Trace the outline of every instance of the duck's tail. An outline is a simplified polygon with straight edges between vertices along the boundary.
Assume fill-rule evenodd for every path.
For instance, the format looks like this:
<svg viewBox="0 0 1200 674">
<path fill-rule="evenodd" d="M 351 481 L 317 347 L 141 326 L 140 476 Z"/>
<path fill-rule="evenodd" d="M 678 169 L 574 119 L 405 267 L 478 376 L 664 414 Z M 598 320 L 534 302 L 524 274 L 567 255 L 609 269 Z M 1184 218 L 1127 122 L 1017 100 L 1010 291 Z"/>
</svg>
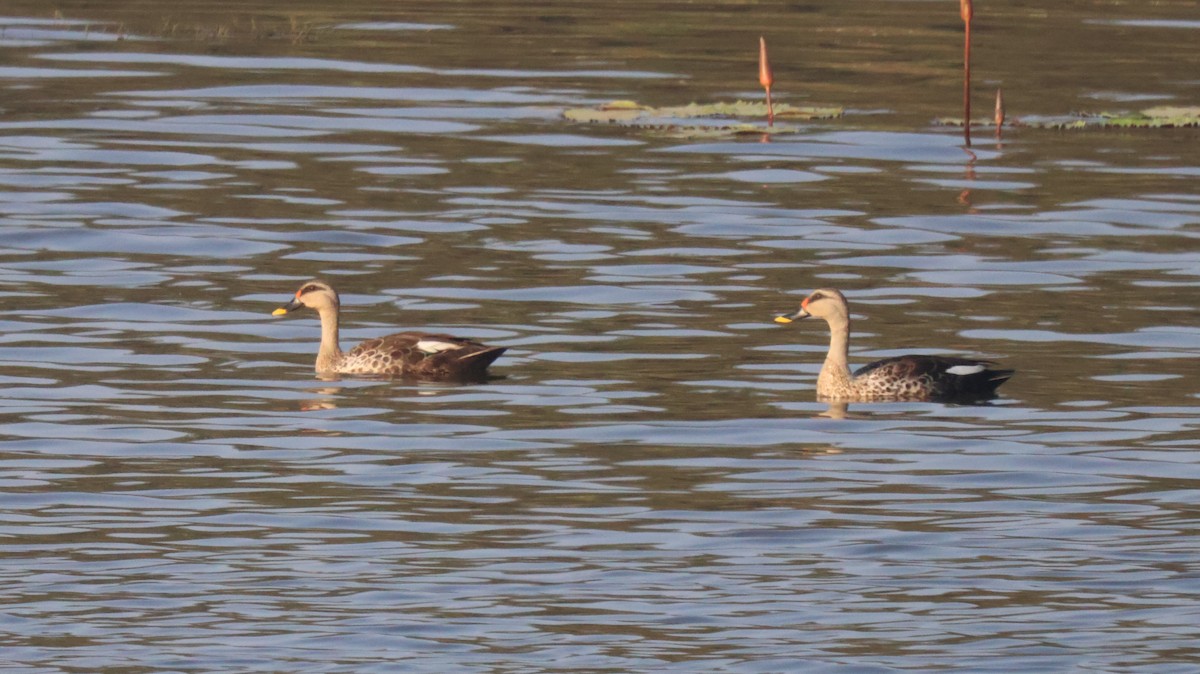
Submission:
<svg viewBox="0 0 1200 674">
<path fill-rule="evenodd" d="M 488 367 L 507 351 L 507 347 L 488 347 L 483 349 L 470 352 L 459 357 L 457 362 L 461 364 L 462 368 L 461 372 L 464 377 L 480 378 L 486 376 Z"/>
</svg>

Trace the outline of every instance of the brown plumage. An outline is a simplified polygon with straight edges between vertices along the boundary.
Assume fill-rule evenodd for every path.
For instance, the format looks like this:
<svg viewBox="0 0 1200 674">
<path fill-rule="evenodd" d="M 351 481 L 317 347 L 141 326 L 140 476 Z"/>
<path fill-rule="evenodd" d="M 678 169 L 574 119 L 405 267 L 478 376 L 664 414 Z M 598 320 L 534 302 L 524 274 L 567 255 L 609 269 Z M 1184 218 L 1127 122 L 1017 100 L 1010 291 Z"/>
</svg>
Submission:
<svg viewBox="0 0 1200 674">
<path fill-rule="evenodd" d="M 1014 374 L 1013 370 L 989 369 L 996 364 L 990 361 L 926 355 L 907 355 L 883 359 L 868 364 L 851 374 L 847 363 L 850 323 L 848 304 L 843 294 L 835 289 L 821 289 L 815 291 L 803 300 L 799 312 L 777 316 L 776 322 L 789 323 L 796 319 L 813 316 L 824 319 L 829 324 L 831 336 L 830 348 L 817 380 L 818 397 L 828 400 L 903 400 L 966 401 L 993 398 L 997 388 Z"/>
<path fill-rule="evenodd" d="M 317 311 L 321 319 L 322 336 L 315 366 L 317 373 L 370 374 L 436 380 L 478 380 L 486 378 L 488 366 L 507 350 L 503 347 L 492 347 L 467 339 L 448 335 L 417 332 L 403 332 L 365 341 L 344 354 L 339 348 L 338 331 L 340 300 L 336 292 L 329 284 L 314 279 L 303 284 L 289 303 L 275 310 L 273 315 L 283 315 L 300 308 L 308 307 Z"/>
</svg>

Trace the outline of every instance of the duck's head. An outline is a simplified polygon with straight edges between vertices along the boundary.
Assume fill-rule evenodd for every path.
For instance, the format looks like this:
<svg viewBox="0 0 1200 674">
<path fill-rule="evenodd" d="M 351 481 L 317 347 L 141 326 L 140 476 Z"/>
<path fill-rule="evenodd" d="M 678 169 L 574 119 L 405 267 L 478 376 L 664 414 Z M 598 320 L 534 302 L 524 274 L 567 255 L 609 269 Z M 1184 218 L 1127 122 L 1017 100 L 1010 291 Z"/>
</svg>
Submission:
<svg viewBox="0 0 1200 674">
<path fill-rule="evenodd" d="M 337 309 L 341 303 L 335 290 L 328 284 L 318 280 L 311 280 L 304 283 L 295 294 L 294 298 L 288 303 L 274 310 L 273 315 L 277 316 L 284 315 L 292 311 L 305 307 L 320 311 L 328 309 Z"/>
<path fill-rule="evenodd" d="M 816 290 L 807 296 L 801 303 L 799 311 L 789 314 L 782 314 L 775 317 L 775 322 L 789 324 L 795 320 L 811 317 L 818 317 L 830 322 L 839 321 L 848 321 L 849 317 L 848 307 L 846 299 L 842 293 L 835 289 L 826 288 Z"/>
</svg>

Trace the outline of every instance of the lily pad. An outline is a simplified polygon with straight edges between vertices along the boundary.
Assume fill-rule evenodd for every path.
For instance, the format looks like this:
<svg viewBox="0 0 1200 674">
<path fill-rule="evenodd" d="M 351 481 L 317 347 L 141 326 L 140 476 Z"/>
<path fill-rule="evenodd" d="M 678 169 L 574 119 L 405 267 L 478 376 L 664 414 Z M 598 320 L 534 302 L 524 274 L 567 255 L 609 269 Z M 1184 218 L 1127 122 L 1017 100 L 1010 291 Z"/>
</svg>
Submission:
<svg viewBox="0 0 1200 674">
<path fill-rule="evenodd" d="M 1005 126 L 1064 130 L 1098 128 L 1167 128 L 1200 127 L 1200 106 L 1160 106 L 1133 113 L 1079 113 L 1067 116 L 1055 117 L 1026 117 L 1005 122 Z M 962 118 L 937 118 L 934 124 L 960 127 L 964 124 Z M 994 126 L 993 120 L 972 120 L 971 126 L 985 128 Z"/>
<path fill-rule="evenodd" d="M 749 134 L 759 135 L 764 134 L 796 133 L 797 127 L 780 124 L 770 126 L 766 125 L 767 107 L 765 103 L 742 101 L 662 107 L 645 106 L 629 100 L 619 100 L 588 108 L 571 108 L 563 112 L 563 118 L 574 122 L 615 124 L 633 128 L 660 131 L 676 137 L 724 137 Z M 805 107 L 780 104 L 774 107 L 776 120 L 806 121 L 841 117 L 844 111 L 839 107 Z M 745 122 L 747 118 L 763 121 L 759 123 Z"/>
</svg>

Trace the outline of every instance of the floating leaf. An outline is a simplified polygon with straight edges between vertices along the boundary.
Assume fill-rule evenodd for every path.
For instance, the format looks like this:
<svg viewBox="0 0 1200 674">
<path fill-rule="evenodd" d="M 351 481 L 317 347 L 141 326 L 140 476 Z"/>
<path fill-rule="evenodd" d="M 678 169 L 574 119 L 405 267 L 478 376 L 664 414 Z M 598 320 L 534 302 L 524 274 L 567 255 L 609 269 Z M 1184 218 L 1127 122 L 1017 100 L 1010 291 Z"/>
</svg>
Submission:
<svg viewBox="0 0 1200 674">
<path fill-rule="evenodd" d="M 620 108 L 599 107 L 595 108 L 573 108 L 563 111 L 564 118 L 570 121 L 585 123 L 621 123 L 630 122 L 645 115 L 645 111 L 635 108 Z"/>
<path fill-rule="evenodd" d="M 642 106 L 634 101 L 628 100 L 615 100 L 597 107 L 603 110 L 646 110 L 651 109 L 646 106 Z"/>
<path fill-rule="evenodd" d="M 685 106 L 667 107 L 650 109 L 650 113 L 655 115 L 690 118 L 739 118 L 743 117 L 762 118 L 767 115 L 767 105 L 763 102 L 739 101 L 733 103 L 721 102 L 706 104 L 693 103 Z M 839 107 L 803 107 L 784 104 L 774 105 L 775 118 L 799 120 L 830 119 L 842 116 L 844 110 Z"/>
<path fill-rule="evenodd" d="M 934 118 L 933 124 L 940 126 L 962 127 L 964 123 L 962 118 L 946 117 Z M 994 124 L 993 120 L 979 118 L 971 121 L 971 127 L 988 127 Z M 1018 126 L 1021 124 L 1017 121 L 1005 122 L 1011 126 Z"/>
<path fill-rule="evenodd" d="M 741 101 L 662 107 L 643 106 L 633 101 L 613 101 L 591 108 L 572 108 L 564 111 L 563 116 L 566 120 L 583 123 L 606 123 L 665 132 L 676 137 L 715 137 L 748 134 L 781 133 L 796 133 L 798 128 L 785 126 L 770 127 L 741 122 L 729 122 L 743 118 L 760 119 L 766 118 L 767 108 L 766 103 Z M 840 117 L 845 112 L 839 107 L 805 107 L 781 104 L 773 106 L 776 119 L 805 121 Z M 706 120 L 714 120 L 720 123 L 713 123 Z"/>
<path fill-rule="evenodd" d="M 800 128 L 780 125 L 770 126 L 763 126 L 751 124 L 735 124 L 726 126 L 701 126 L 675 125 L 667 127 L 637 127 L 641 128 L 651 128 L 673 138 L 690 139 L 714 139 L 727 138 L 731 136 L 760 136 L 768 135 L 798 133 Z"/>
</svg>

